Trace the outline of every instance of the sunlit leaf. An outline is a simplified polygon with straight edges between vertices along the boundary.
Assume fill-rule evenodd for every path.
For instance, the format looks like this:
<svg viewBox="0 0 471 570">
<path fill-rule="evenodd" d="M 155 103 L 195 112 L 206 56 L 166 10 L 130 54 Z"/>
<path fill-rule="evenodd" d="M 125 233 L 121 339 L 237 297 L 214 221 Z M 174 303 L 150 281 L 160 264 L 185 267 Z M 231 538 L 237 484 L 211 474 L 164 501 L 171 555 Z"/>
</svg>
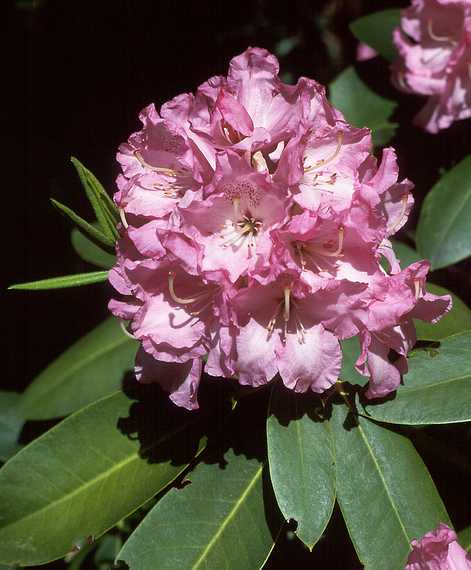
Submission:
<svg viewBox="0 0 471 570">
<path fill-rule="evenodd" d="M 358 556 L 366 570 L 398 570 L 404 568 L 409 553 L 411 540 L 419 538 L 442 522 L 449 522 L 449 517 L 424 463 L 408 438 L 363 418 L 354 419 L 346 406 L 334 405 L 331 422 L 335 448 L 337 483 L 337 498 L 351 538 Z"/>
<path fill-rule="evenodd" d="M 365 405 L 365 410 L 368 415 L 379 421 L 400 424 L 420 425 L 453 423 L 471 421 L 471 331 L 442 339 L 439 348 L 418 349 L 409 356 L 409 371 L 404 377 L 404 384 L 399 387 L 393 398 L 382 403 Z"/>
<path fill-rule="evenodd" d="M 322 535 L 332 514 L 335 502 L 335 476 L 333 446 L 328 422 L 321 419 L 321 410 L 316 410 L 315 405 L 320 406 L 320 401 L 313 398 L 307 398 L 305 394 L 300 395 L 286 389 L 280 384 L 275 384 L 272 393 L 267 428 L 268 454 L 271 479 L 278 505 L 286 520 L 294 519 L 297 523 L 296 534 L 311 550 Z"/>
<path fill-rule="evenodd" d="M 394 28 L 399 27 L 400 23 L 400 9 L 389 9 L 366 15 L 356 20 L 350 24 L 350 29 L 359 41 L 366 43 L 389 61 L 393 61 L 397 57 L 397 52 L 392 40 L 392 33 Z"/>
<path fill-rule="evenodd" d="M 471 211 L 471 157 L 470 155 L 443 176 L 434 186 L 426 197 L 421 210 L 417 231 L 417 248 L 421 255 L 430 260 L 433 270 L 446 267 L 471 256 L 471 233 L 470 229 Z"/>
<path fill-rule="evenodd" d="M 157 503 L 130 537 L 116 559 L 126 561 L 131 570 L 196 570 L 203 569 L 252 570 L 260 568 L 269 555 L 280 527 L 280 520 L 277 528 L 271 530 L 266 518 L 263 485 L 263 465 L 256 459 L 249 459 L 230 450 L 225 455 L 226 465 L 200 463 L 188 477 L 191 482 L 180 489 L 172 489 Z"/>
<path fill-rule="evenodd" d="M 93 272 L 56 277 L 30 282 L 11 285 L 8 289 L 13 290 L 45 290 L 67 288 L 83 286 L 106 281 L 108 276 L 108 271 L 96 271 Z"/>
<path fill-rule="evenodd" d="M 133 368 L 137 343 L 125 335 L 116 319 L 109 318 L 70 347 L 33 380 L 21 397 L 20 408 L 25 418 L 29 419 L 42 420 L 64 416 L 120 388 L 125 372 Z"/>
<path fill-rule="evenodd" d="M 104 233 L 82 218 L 71 209 L 63 204 L 52 198 L 50 200 L 52 204 L 56 208 L 67 217 L 76 225 L 87 234 L 91 236 L 94 240 L 110 248 L 114 248 L 115 242 L 116 240 Z"/>
<path fill-rule="evenodd" d="M 371 128 L 375 145 L 384 145 L 394 134 L 397 125 L 388 121 L 397 104 L 374 93 L 360 78 L 353 67 L 347 67 L 330 85 L 330 102 L 345 115 L 346 120 L 356 127 L 366 127 Z"/>
<path fill-rule="evenodd" d="M 31 565 L 42 564 L 64 556 L 77 545 L 97 538 L 135 510 L 175 479 L 185 468 L 186 462 L 176 460 L 176 453 L 188 440 L 189 419 L 175 423 L 172 428 L 160 431 L 150 438 L 147 447 L 141 447 L 139 439 L 129 437 L 118 429 L 118 421 L 132 414 L 134 403 L 121 393 L 115 393 L 81 410 L 68 418 L 16 454 L 0 471 L 0 502 L 2 509 L 0 524 L 0 561 L 9 564 Z M 153 403 L 155 422 L 165 420 Z M 187 418 L 194 417 L 188 413 Z"/>
</svg>

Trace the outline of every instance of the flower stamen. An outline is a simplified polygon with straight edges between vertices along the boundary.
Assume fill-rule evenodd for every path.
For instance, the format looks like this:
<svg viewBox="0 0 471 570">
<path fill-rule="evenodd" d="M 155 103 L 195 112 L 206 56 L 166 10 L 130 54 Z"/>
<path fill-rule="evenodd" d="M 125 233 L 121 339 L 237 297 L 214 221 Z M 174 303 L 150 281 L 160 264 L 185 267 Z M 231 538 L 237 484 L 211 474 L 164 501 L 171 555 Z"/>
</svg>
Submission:
<svg viewBox="0 0 471 570">
<path fill-rule="evenodd" d="M 174 287 L 175 273 L 171 271 L 168 274 L 168 279 L 169 291 L 172 298 L 176 303 L 184 305 L 188 305 L 194 303 L 203 297 L 207 295 L 207 293 L 202 293 L 197 295 L 192 298 L 183 298 L 176 295 Z"/>
<path fill-rule="evenodd" d="M 317 161 L 312 165 L 303 168 L 305 173 L 325 165 L 331 162 L 339 155 L 343 142 L 343 132 L 338 132 L 336 136 L 337 141 L 337 145 L 332 155 L 326 158 Z"/>
</svg>

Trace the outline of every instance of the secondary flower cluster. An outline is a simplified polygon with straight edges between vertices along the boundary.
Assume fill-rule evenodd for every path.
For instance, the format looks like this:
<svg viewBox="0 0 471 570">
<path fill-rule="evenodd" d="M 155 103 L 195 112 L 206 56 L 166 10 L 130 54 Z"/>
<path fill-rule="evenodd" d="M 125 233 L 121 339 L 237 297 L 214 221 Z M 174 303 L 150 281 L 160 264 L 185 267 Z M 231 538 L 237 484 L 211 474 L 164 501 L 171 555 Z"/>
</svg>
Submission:
<svg viewBox="0 0 471 570">
<path fill-rule="evenodd" d="M 393 33 L 393 39 L 401 57 L 393 64 L 393 80 L 397 87 L 405 91 L 429 96 L 427 103 L 415 118 L 416 123 L 431 133 L 435 133 L 450 126 L 454 121 L 471 117 L 471 0 L 412 0 L 411 6 L 402 11 L 401 28 L 396 28 Z"/>
<path fill-rule="evenodd" d="M 122 237 L 117 246 L 118 261 L 108 277 L 120 296 L 109 303 L 112 313 L 129 322 L 129 332 L 141 342 L 135 369 L 138 380 L 159 382 L 178 406 L 197 408 L 197 389 L 204 361 L 207 374 L 220 377 L 236 377 L 243 385 L 262 386 L 279 374 L 287 387 L 299 392 L 324 392 L 338 380 L 342 357 L 339 340 L 359 336 L 362 348 L 357 363 L 359 372 L 370 378 L 367 397 L 381 397 L 396 389 L 407 366 L 406 355 L 415 341 L 413 318 L 435 321 L 449 309 L 450 299 L 425 292 L 425 278 L 430 266 L 425 260 L 401 269 L 388 240 L 406 221 L 413 202 L 409 180 L 399 182 L 395 152 L 385 148 L 380 163 L 373 157 L 370 130 L 351 127 L 327 101 L 324 88 L 314 81 L 302 77 L 294 87 L 279 81 L 277 59 L 265 50 L 252 47 L 230 62 L 228 77 L 212 77 L 192 94 L 183 94 L 164 104 L 159 114 L 151 104 L 139 115 L 144 127 L 119 148 L 118 159 L 122 167 L 115 200 L 122 214 Z M 388 259 L 388 273 L 379 265 L 382 258 Z"/>
<path fill-rule="evenodd" d="M 444 523 L 440 523 L 437 528 L 427 533 L 419 540 L 413 540 L 411 545 L 412 551 L 409 556 L 405 570 L 471 570 L 471 556 L 459 545 L 456 533 Z"/>
</svg>

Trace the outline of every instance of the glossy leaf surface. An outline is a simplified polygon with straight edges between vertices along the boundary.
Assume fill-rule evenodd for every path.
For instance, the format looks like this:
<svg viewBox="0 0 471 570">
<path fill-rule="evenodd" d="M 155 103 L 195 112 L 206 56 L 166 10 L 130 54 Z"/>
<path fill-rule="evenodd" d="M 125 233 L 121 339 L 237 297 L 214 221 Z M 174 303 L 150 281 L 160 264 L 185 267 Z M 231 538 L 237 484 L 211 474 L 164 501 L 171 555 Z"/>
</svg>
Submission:
<svg viewBox="0 0 471 570">
<path fill-rule="evenodd" d="M 443 268 L 462 260 L 471 255 L 471 233 L 470 229 L 471 211 L 471 156 L 469 156 L 441 177 L 426 197 L 421 210 L 417 231 L 417 250 L 426 258 L 430 260 L 433 269 Z"/>
<path fill-rule="evenodd" d="M 81 544 L 90 537 L 98 537 L 136 509 L 170 483 L 185 468 L 186 463 L 178 461 L 172 454 L 187 438 L 185 430 L 188 422 L 181 422 L 170 429 L 156 434 L 144 449 L 137 438 L 131 439 L 118 428 L 118 420 L 124 429 L 126 422 L 120 419 L 132 415 L 132 406 L 136 405 L 119 391 L 83 409 L 62 422 L 19 452 L 0 471 L 0 502 L 2 509 L 0 524 L 0 561 L 10 564 L 30 565 L 41 564 L 62 557 L 77 544 Z"/>
<path fill-rule="evenodd" d="M 350 29 L 357 38 L 374 49 L 388 61 L 392 61 L 397 57 L 397 52 L 392 40 L 392 33 L 394 28 L 400 26 L 400 10 L 396 9 L 389 9 L 366 15 L 356 20 L 350 24 Z"/>
<path fill-rule="evenodd" d="M 397 125 L 388 121 L 397 104 L 380 96 L 371 90 L 360 78 L 353 67 L 347 67 L 330 85 L 330 102 L 344 114 L 347 121 L 357 127 L 366 127 L 371 128 L 375 145 L 384 145 L 394 134 Z"/>
<path fill-rule="evenodd" d="M 85 261 L 91 264 L 104 269 L 110 269 L 116 262 L 115 256 L 105 251 L 97 245 L 79 230 L 75 227 L 71 233 L 71 243 L 76 253 Z"/>
<path fill-rule="evenodd" d="M 0 461 L 5 461 L 19 450 L 18 438 L 24 422 L 23 416 L 18 409 L 18 404 L 20 397 L 19 393 L 7 391 L 0 391 Z"/>
<path fill-rule="evenodd" d="M 441 340 L 439 348 L 420 349 L 412 352 L 409 358 L 409 371 L 404 377 L 404 384 L 399 387 L 393 398 L 378 404 L 365 405 L 366 413 L 376 420 L 391 423 L 416 425 L 439 424 L 471 421 L 471 332 L 466 332 Z"/>
<path fill-rule="evenodd" d="M 70 347 L 33 380 L 22 396 L 20 406 L 24 417 L 28 419 L 41 420 L 64 416 L 120 388 L 125 372 L 133 368 L 137 343 L 124 334 L 117 319 L 109 318 Z"/>
<path fill-rule="evenodd" d="M 268 454 L 271 480 L 278 505 L 286 520 L 294 519 L 297 523 L 296 534 L 311 550 L 322 535 L 332 514 L 335 502 L 335 475 L 333 445 L 328 421 L 322 419 L 319 399 L 285 389 L 280 382 L 273 387 L 267 424 Z"/>
<path fill-rule="evenodd" d="M 271 529 L 267 521 L 264 500 L 264 467 L 257 459 L 249 459 L 230 450 L 225 455 L 226 463 L 222 469 L 218 463 L 206 464 L 201 462 L 187 478 L 192 482 L 179 489 L 172 489 L 157 503 L 130 537 L 117 558 L 126 562 L 131 570 L 191 570 L 224 568 L 228 570 L 253 570 L 261 567 L 272 549 L 279 527 Z"/>
<path fill-rule="evenodd" d="M 449 522 L 448 516 L 427 469 L 409 439 L 362 417 L 355 421 L 345 405 L 334 405 L 331 423 L 335 447 L 337 482 L 337 498 L 351 538 L 358 556 L 366 570 L 398 570 L 404 568 L 409 552 L 410 541 L 423 535 L 437 526 L 439 522 Z"/>
</svg>

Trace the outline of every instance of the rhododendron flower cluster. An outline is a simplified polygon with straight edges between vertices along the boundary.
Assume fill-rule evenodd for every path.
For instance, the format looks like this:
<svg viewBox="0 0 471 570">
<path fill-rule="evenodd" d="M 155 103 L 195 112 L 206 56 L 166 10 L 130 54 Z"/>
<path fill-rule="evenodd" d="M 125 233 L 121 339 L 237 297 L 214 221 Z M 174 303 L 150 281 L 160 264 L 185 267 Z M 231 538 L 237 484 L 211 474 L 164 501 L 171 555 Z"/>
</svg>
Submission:
<svg viewBox="0 0 471 570">
<path fill-rule="evenodd" d="M 399 181 L 395 150 L 386 148 L 379 163 L 373 155 L 370 130 L 352 127 L 327 101 L 324 88 L 311 79 L 301 78 L 295 86 L 280 82 L 276 57 L 261 48 L 250 48 L 230 62 L 228 77 L 212 77 L 193 94 L 183 94 L 164 104 L 158 112 L 151 104 L 139 114 L 144 127 L 119 148 L 118 159 L 122 168 L 115 200 L 122 217 L 121 237 L 117 247 L 118 261 L 108 277 L 119 295 L 109 303 L 112 313 L 128 322 L 128 330 L 140 343 L 136 366 L 136 377 L 143 382 L 159 382 L 176 404 L 191 409 L 198 407 L 197 392 L 203 366 L 209 375 L 236 378 L 243 385 L 262 386 L 279 374 L 287 387 L 298 392 L 328 390 L 339 378 L 342 356 L 339 340 L 359 336 L 362 345 L 357 364 L 359 372 L 369 378 L 367 398 L 382 397 L 396 389 L 407 368 L 406 355 L 415 341 L 413 317 L 434 322 L 450 308 L 450 298 L 433 296 L 424 290 L 429 264 L 423 260 L 401 269 L 388 239 L 405 224 L 412 204 L 411 181 Z M 388 259 L 389 271 L 382 269 L 380 259 Z"/>
<path fill-rule="evenodd" d="M 438 527 L 426 534 L 419 540 L 412 540 L 412 551 L 409 556 L 405 570 L 471 570 L 471 556 L 459 545 L 456 533 L 444 523 L 440 523 Z"/>
<path fill-rule="evenodd" d="M 410 7 L 402 11 L 401 26 L 393 31 L 393 40 L 399 52 L 399 58 L 393 66 L 393 82 L 402 90 L 428 96 L 427 102 L 415 119 L 416 123 L 432 134 L 450 126 L 454 121 L 471 117 L 471 0 L 413 0 Z"/>
</svg>

